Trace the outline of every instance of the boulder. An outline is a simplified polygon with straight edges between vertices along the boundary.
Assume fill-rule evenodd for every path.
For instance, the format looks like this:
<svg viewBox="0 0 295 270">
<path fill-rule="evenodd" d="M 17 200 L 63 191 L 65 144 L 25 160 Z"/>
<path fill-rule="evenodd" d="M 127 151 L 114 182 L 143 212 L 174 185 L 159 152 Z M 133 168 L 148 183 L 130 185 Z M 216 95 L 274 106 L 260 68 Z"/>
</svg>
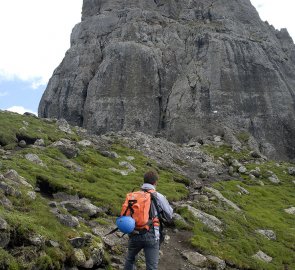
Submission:
<svg viewBox="0 0 295 270">
<path fill-rule="evenodd" d="M 18 190 L 2 181 L 0 183 L 0 189 L 2 189 L 5 195 L 17 197 L 20 197 L 21 195 L 21 191 Z"/>
<path fill-rule="evenodd" d="M 11 170 L 7 171 L 4 175 L 4 177 L 13 181 L 16 183 L 18 183 L 30 188 L 33 188 L 33 186 L 27 182 L 25 178 L 21 176 L 14 170 Z"/>
<path fill-rule="evenodd" d="M 227 199 L 217 190 L 211 187 L 206 187 L 205 189 L 216 196 L 218 199 L 227 204 L 231 207 L 237 211 L 239 211 L 240 212 L 241 210 L 238 206 L 231 201 Z"/>
<path fill-rule="evenodd" d="M 73 215 L 63 214 L 57 213 L 56 215 L 57 219 L 61 222 L 60 223 L 68 227 L 78 227 L 79 225 L 79 220 L 75 217 L 71 216 Z"/>
<path fill-rule="evenodd" d="M 222 223 L 219 219 L 212 215 L 210 215 L 189 205 L 185 204 L 184 204 L 180 206 L 183 207 L 187 207 L 189 211 L 193 214 L 193 216 L 209 228 L 214 231 L 219 233 L 223 231 L 223 230 L 221 227 Z"/>
<path fill-rule="evenodd" d="M 26 154 L 25 157 L 28 161 L 30 161 L 35 164 L 39 165 L 43 167 L 45 167 L 45 165 L 42 161 L 38 156 L 39 155 L 28 153 L 30 154 Z"/>
<path fill-rule="evenodd" d="M 73 145 L 71 141 L 64 139 L 61 140 L 56 142 L 55 141 L 52 145 L 51 143 L 51 147 L 54 147 L 59 149 L 66 157 L 70 159 L 73 158 L 77 157 L 80 152 L 80 150 Z"/>
<path fill-rule="evenodd" d="M 197 252 L 188 251 L 184 251 L 181 253 L 183 257 L 187 259 L 189 262 L 195 266 L 200 267 L 205 267 L 207 262 L 208 261 L 206 257 L 201 254 Z"/>
<path fill-rule="evenodd" d="M 35 200 L 36 198 L 36 193 L 32 191 L 28 191 L 27 194 L 28 195 L 30 199 Z"/>
<path fill-rule="evenodd" d="M 58 129 L 68 134 L 73 134 L 73 131 L 72 131 L 70 126 L 66 120 L 64 119 L 61 119 L 57 120 L 56 124 L 58 127 Z"/>
<path fill-rule="evenodd" d="M 61 204 L 63 206 L 69 211 L 73 211 L 75 210 L 82 214 L 84 214 L 90 217 L 97 215 L 98 213 L 102 213 L 102 209 L 92 204 L 88 199 L 83 198 L 75 201 L 62 201 Z"/>
</svg>

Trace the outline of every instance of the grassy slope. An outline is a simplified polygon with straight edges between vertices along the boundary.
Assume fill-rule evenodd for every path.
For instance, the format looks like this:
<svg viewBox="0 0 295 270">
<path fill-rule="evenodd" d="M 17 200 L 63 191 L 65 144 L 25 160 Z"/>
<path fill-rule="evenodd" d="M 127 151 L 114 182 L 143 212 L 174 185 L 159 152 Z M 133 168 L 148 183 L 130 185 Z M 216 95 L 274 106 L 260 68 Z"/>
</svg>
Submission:
<svg viewBox="0 0 295 270">
<path fill-rule="evenodd" d="M 220 191 L 224 196 L 238 205 L 244 212 L 238 213 L 224 205 L 217 202 L 213 205 L 200 204 L 196 205 L 219 218 L 224 224 L 224 234 L 213 233 L 198 222 L 196 221 L 194 227 L 194 235 L 192 242 L 195 247 L 205 253 L 212 254 L 224 259 L 228 262 L 241 268 L 250 269 L 295 269 L 295 217 L 284 212 L 285 209 L 295 205 L 295 186 L 292 182 L 294 178 L 286 173 L 288 166 L 292 166 L 292 164 L 282 163 L 279 167 L 273 162 L 267 162 L 260 165 L 250 163 L 245 166 L 251 169 L 256 167 L 260 167 L 262 174 L 261 180 L 265 183 L 265 186 L 261 186 L 256 182 L 250 180 L 248 176 L 244 176 L 244 181 L 228 181 L 215 183 L 214 187 Z M 246 160 L 250 158 L 247 153 L 232 153 L 229 148 L 225 147 L 216 148 L 212 147 L 207 147 L 207 151 L 214 155 L 217 159 L 227 153 L 235 158 Z M 273 258 L 272 262 L 268 264 L 255 260 L 251 256 L 261 250 Z M 254 231 L 258 229 L 268 229 L 272 230 L 276 233 L 277 237 L 276 241 L 269 240 Z M 268 181 L 265 175 L 266 170 L 271 170 L 278 176 L 281 181 L 280 185 L 275 185 Z M 249 191 L 251 195 L 238 195 L 237 183 Z"/>
<path fill-rule="evenodd" d="M 78 157 L 70 160 L 82 168 L 83 172 L 77 172 L 64 167 L 63 160 L 67 158 L 56 148 L 47 147 L 43 150 L 35 148 L 18 149 L 9 160 L 0 160 L 0 173 L 4 173 L 9 169 L 14 169 L 29 182 L 34 186 L 39 181 L 48 183 L 51 192 L 63 191 L 91 199 L 94 204 L 107 208 L 111 214 L 117 215 L 127 192 L 141 185 L 143 173 L 150 168 L 149 163 L 157 169 L 156 165 L 137 151 L 129 149 L 117 143 L 112 146 L 112 150 L 119 154 L 120 158 L 116 159 L 106 158 L 91 147 L 85 148 L 81 147 Z M 76 236 L 90 229 L 82 225 L 79 229 L 70 229 L 60 224 L 53 215 L 49 212 L 48 199 L 38 195 L 35 201 L 30 200 L 25 195 L 18 199 L 10 197 L 14 205 L 14 211 L 9 211 L 0 206 L 0 215 L 6 219 L 19 236 L 33 232 L 43 235 L 47 239 L 57 241 L 61 244 L 60 253 L 52 256 L 61 258 L 69 257 L 72 250 L 68 243 L 67 238 Z M 24 137 L 30 139 L 43 138 L 48 145 L 61 138 L 66 138 L 76 141 L 82 139 L 75 134 L 70 136 L 57 130 L 55 123 L 48 123 L 34 117 L 22 116 L 16 114 L 0 112 L 0 144 L 6 148 L 15 148 L 16 137 Z M 183 184 L 175 182 L 173 178 L 180 178 L 174 173 L 167 170 L 159 169 L 160 181 L 158 191 L 165 193 L 170 200 L 178 200 L 187 196 L 187 189 Z M 137 170 L 126 177 L 112 171 L 108 168 L 125 169 L 118 165 L 120 161 L 126 160 L 127 155 L 136 158 L 130 162 Z M 36 165 L 23 157 L 28 153 L 36 153 L 48 168 Z M 10 267 L 14 265 L 13 258 L 9 257 L 4 249 L 0 249 L 0 270 L 5 258 L 9 261 Z M 27 131 L 21 129 L 24 125 L 23 120 L 28 123 Z M 48 257 L 40 263 L 48 262 Z M 28 190 L 22 189 L 24 195 Z"/>
</svg>

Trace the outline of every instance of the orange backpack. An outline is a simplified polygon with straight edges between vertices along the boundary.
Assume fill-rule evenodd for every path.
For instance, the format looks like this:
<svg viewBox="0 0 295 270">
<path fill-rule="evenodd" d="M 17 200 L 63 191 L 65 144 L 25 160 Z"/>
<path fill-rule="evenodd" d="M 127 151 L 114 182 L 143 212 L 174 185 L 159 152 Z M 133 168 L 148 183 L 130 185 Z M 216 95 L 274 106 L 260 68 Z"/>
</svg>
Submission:
<svg viewBox="0 0 295 270">
<path fill-rule="evenodd" d="M 135 221 L 135 230 L 145 230 L 143 229 L 149 230 L 153 226 L 159 226 L 159 219 L 155 216 L 153 217 L 151 209 L 152 199 L 153 201 L 152 195 L 157 191 L 153 190 L 147 191 L 140 191 L 132 192 L 127 194 L 126 199 L 122 206 L 121 216 L 131 216 Z"/>
</svg>

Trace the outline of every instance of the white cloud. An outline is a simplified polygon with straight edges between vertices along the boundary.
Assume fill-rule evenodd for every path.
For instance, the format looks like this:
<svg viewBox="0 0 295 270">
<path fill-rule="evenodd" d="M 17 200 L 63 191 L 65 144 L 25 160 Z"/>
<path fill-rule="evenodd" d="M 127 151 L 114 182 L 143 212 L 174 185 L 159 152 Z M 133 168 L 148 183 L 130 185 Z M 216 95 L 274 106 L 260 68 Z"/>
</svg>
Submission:
<svg viewBox="0 0 295 270">
<path fill-rule="evenodd" d="M 0 51 L 0 75 L 6 79 L 13 79 L 16 77 L 23 80 L 33 80 L 41 78 L 42 84 L 46 84 L 53 71 L 62 60 L 66 51 L 70 46 L 70 34 L 72 29 L 76 23 L 80 22 L 82 6 L 82 0 L 11 0 L 7 1 L 0 1 L 0 23 L 1 27 L 0 32 L 1 36 Z"/>
<path fill-rule="evenodd" d="M 25 108 L 21 106 L 13 106 L 5 110 L 13 112 L 15 112 L 20 114 L 24 114 L 25 112 L 29 112 L 34 114 L 37 115 L 37 113 Z"/>
</svg>

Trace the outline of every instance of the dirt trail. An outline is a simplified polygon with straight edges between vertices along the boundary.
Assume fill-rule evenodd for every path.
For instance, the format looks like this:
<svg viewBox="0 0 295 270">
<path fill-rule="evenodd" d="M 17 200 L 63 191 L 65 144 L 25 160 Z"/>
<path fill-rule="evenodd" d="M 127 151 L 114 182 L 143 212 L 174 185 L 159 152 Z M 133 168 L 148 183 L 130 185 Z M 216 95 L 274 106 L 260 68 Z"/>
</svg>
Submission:
<svg viewBox="0 0 295 270">
<path fill-rule="evenodd" d="M 167 229 L 167 234 L 170 238 L 168 242 L 163 244 L 161 247 L 161 253 L 159 264 L 159 270 L 185 270 L 196 269 L 196 267 L 188 263 L 188 261 L 183 258 L 181 254 L 183 251 L 187 251 L 192 250 L 192 248 L 189 241 L 192 236 L 192 232 L 185 231 L 181 231 L 175 232 L 171 229 Z"/>
</svg>

